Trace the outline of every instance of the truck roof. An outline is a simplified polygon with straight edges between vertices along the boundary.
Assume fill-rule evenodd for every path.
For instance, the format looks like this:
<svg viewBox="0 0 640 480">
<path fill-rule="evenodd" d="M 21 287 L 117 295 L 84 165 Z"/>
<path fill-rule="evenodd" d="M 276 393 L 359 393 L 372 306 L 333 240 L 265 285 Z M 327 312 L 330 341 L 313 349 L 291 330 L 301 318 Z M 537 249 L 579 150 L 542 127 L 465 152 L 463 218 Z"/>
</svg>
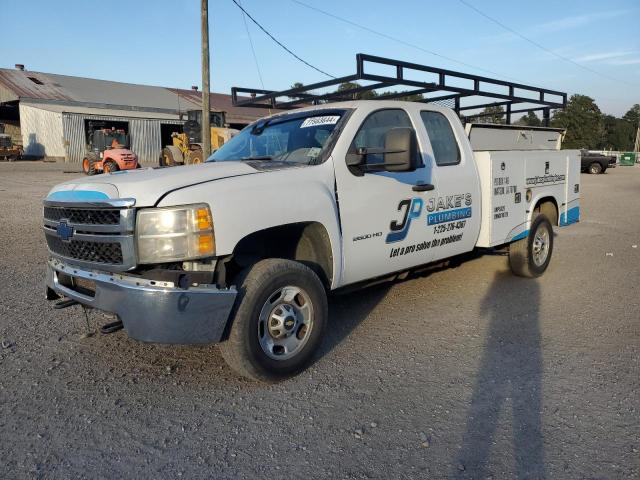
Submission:
<svg viewBox="0 0 640 480">
<path fill-rule="evenodd" d="M 296 114 L 322 110 L 351 109 L 360 108 L 364 106 L 369 106 L 373 109 L 395 108 L 416 109 L 439 111 L 451 110 L 449 108 L 433 104 L 407 101 L 387 100 L 352 100 L 348 101 L 333 102 L 317 105 L 310 105 L 292 110 L 277 113 L 270 115 L 265 115 L 265 118 L 274 118 L 289 114 Z"/>
</svg>

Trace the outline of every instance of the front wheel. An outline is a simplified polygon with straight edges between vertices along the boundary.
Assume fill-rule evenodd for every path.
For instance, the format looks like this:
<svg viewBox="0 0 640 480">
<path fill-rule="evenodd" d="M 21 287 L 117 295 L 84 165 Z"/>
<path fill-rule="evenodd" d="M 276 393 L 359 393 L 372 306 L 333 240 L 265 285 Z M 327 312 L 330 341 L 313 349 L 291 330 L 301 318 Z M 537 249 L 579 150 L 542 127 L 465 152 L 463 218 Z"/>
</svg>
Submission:
<svg viewBox="0 0 640 480">
<path fill-rule="evenodd" d="M 119 169 L 118 165 L 113 161 L 112 160 L 108 160 L 104 162 L 103 167 L 103 172 L 106 173 L 110 173 L 118 171 Z"/>
<path fill-rule="evenodd" d="M 240 274 L 238 285 L 238 294 L 232 315 L 228 339 L 219 345 L 223 358 L 232 369 L 245 377 L 266 382 L 275 382 L 295 375 L 305 369 L 311 361 L 322 340 L 327 321 L 327 301 L 324 288 L 319 278 L 310 268 L 298 262 L 282 259 L 267 259 L 256 263 Z"/>
<path fill-rule="evenodd" d="M 185 163 L 190 164 L 199 164 L 203 163 L 203 151 L 200 149 L 195 149 L 191 151 L 190 151 L 188 155 Z"/>
<path fill-rule="evenodd" d="M 593 162 L 589 167 L 589 173 L 592 174 L 599 174 L 603 172 L 603 169 L 601 164 L 597 162 Z"/>
<path fill-rule="evenodd" d="M 533 219 L 528 237 L 511 243 L 509 247 L 509 264 L 512 271 L 515 275 L 532 278 L 541 276 L 546 270 L 550 262 L 553 250 L 553 232 L 551 224 L 548 218 L 544 214 L 540 214 Z"/>
</svg>

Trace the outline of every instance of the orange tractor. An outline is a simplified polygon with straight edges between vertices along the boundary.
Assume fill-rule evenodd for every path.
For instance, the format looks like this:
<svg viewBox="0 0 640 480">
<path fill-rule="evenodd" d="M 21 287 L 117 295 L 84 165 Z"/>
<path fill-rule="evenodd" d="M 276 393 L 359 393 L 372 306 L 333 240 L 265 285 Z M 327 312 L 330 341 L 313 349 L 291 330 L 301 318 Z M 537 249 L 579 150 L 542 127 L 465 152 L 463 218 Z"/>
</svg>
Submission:
<svg viewBox="0 0 640 480">
<path fill-rule="evenodd" d="M 136 154 L 129 149 L 129 138 L 123 129 L 105 128 L 98 122 L 89 122 L 89 139 L 88 152 L 82 163 L 82 167 L 85 174 L 92 175 L 99 173 L 108 173 L 120 170 L 133 169 L 140 168 Z"/>
</svg>

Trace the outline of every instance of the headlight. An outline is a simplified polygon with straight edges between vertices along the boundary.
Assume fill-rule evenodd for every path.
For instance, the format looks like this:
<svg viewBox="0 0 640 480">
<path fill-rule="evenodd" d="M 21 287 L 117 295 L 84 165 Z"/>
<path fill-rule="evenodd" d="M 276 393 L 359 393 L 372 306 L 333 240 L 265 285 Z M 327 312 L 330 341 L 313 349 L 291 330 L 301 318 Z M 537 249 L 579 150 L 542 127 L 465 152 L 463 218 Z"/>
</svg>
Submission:
<svg viewBox="0 0 640 480">
<path fill-rule="evenodd" d="M 213 229 L 213 221 L 209 207 L 205 204 L 196 204 L 177 207 L 145 209 L 139 210 L 137 215 L 136 234 L 139 263 L 157 263 L 209 257 L 215 254 L 215 243 Z"/>
</svg>

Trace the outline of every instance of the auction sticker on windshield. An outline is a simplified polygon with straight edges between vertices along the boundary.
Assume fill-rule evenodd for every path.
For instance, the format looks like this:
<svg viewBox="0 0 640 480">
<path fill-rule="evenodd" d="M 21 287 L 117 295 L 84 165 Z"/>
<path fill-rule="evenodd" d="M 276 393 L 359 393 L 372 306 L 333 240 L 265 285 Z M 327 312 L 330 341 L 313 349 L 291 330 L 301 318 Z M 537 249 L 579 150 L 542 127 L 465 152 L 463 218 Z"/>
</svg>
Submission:
<svg viewBox="0 0 640 480">
<path fill-rule="evenodd" d="M 300 126 L 300 128 L 304 128 L 322 125 L 333 125 L 337 123 L 341 116 L 318 116 L 316 117 L 311 117 L 304 120 Z"/>
</svg>

